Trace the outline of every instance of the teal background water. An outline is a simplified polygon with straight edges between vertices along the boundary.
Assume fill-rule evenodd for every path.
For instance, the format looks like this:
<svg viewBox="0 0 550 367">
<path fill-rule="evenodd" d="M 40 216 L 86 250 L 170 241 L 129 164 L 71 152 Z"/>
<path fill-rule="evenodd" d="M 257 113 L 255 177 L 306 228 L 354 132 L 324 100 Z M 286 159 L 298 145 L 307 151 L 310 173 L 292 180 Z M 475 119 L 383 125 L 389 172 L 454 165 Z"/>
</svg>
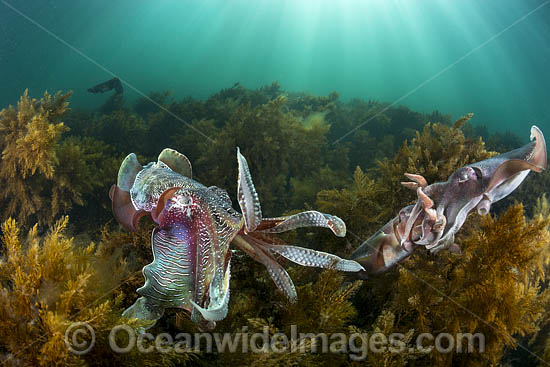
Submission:
<svg viewBox="0 0 550 367">
<path fill-rule="evenodd" d="M 476 113 L 474 123 L 486 124 L 493 129 L 510 129 L 524 135 L 531 123 L 550 131 L 550 3 L 538 0 L 460 0 L 395 0 L 231 0 L 171 1 L 167 0 L 21 1 L 0 1 L 0 107 L 15 103 L 26 87 L 33 96 L 39 97 L 43 91 L 73 90 L 72 108 L 94 108 L 102 104 L 108 96 L 87 94 L 87 88 L 112 77 L 107 69 L 144 93 L 169 89 L 177 99 L 187 96 L 202 98 L 238 82 L 251 89 L 277 80 L 285 90 L 325 95 L 335 89 L 344 101 L 357 97 L 398 103 L 419 111 L 439 110 L 455 117 L 470 112 Z M 76 52 L 36 25 L 34 21 L 86 55 L 89 59 Z M 126 85 L 126 100 L 134 99 L 139 95 Z M 537 7 L 541 7 L 508 29 L 512 25 Z M 10 8 L 6 3 L 10 4 L 29 19 Z"/>
</svg>

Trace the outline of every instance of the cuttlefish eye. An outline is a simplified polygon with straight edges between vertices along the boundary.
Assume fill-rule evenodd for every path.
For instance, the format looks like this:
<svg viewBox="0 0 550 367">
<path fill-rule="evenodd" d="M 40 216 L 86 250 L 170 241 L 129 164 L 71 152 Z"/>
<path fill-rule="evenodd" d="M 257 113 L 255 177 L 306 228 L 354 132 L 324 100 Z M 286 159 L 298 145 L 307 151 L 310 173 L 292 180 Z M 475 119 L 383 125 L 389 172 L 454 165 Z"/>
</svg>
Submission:
<svg viewBox="0 0 550 367">
<path fill-rule="evenodd" d="M 197 204 L 193 197 L 185 195 L 177 195 L 172 197 L 167 204 L 167 209 L 174 209 L 178 214 L 188 218 L 192 218 L 195 214 L 195 210 L 198 208 L 196 204 Z"/>
<path fill-rule="evenodd" d="M 192 197 L 184 195 L 176 195 L 172 197 L 171 197 L 166 204 L 166 209 L 171 209 L 172 207 L 182 209 L 192 206 L 193 202 L 193 201 Z"/>
<path fill-rule="evenodd" d="M 465 171 L 464 171 L 460 173 L 459 178 L 459 183 L 462 183 L 468 181 L 469 179 L 468 173 Z"/>
<path fill-rule="evenodd" d="M 182 196 L 178 197 L 178 204 L 182 206 L 188 206 L 193 204 L 193 199 L 189 196 Z"/>
<path fill-rule="evenodd" d="M 478 174 L 474 168 L 470 167 L 466 167 L 460 171 L 458 175 L 458 182 L 460 183 L 464 183 L 470 180 L 477 180 L 478 178 Z"/>
</svg>

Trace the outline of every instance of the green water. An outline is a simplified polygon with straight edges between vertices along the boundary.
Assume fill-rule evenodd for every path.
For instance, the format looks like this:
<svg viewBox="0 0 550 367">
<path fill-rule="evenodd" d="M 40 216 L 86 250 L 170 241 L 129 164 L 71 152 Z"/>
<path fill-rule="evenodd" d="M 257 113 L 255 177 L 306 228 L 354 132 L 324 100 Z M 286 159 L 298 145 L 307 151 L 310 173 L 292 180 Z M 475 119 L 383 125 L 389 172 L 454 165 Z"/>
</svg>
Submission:
<svg viewBox="0 0 550 367">
<path fill-rule="evenodd" d="M 86 88 L 117 75 L 126 82 L 126 99 L 132 101 L 142 92 L 170 90 L 177 99 L 187 96 L 202 98 L 238 82 L 252 89 L 277 80 L 287 91 L 304 91 L 324 96 L 334 90 L 345 100 L 357 97 L 401 104 L 422 112 L 437 110 L 457 116 L 470 112 L 476 112 L 474 123 L 485 124 L 494 129 L 510 129 L 524 135 L 527 126 L 536 123 L 544 130 L 550 127 L 550 3 L 539 0 L 460 0 L 417 0 L 399 1 L 377 0 L 260 0 L 146 1 L 142 0 L 46 1 L 0 1 L 0 106 L 12 105 L 27 87 L 34 97 L 46 90 L 73 90 L 72 108 L 94 108 L 105 102 L 106 96 L 87 93 Z"/>
</svg>

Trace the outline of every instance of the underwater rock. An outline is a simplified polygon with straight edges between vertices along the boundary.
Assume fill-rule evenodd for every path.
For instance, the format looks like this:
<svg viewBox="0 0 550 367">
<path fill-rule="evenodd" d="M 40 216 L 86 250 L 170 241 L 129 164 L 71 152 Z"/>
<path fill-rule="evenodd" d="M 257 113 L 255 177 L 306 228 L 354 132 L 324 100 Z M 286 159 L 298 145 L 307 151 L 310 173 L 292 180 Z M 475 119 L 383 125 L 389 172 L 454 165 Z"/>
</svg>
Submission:
<svg viewBox="0 0 550 367">
<path fill-rule="evenodd" d="M 341 237 L 345 236 L 346 226 L 340 218 L 315 211 L 308 211 L 285 217 L 263 218 L 258 195 L 253 185 L 247 162 L 237 148 L 238 172 L 237 197 L 242 214 L 234 210 L 229 196 L 225 190 L 214 186 L 207 187 L 192 179 L 192 169 L 189 160 L 183 155 L 173 149 L 164 149 L 156 161 L 142 167 L 133 153 L 127 156 L 120 167 L 117 184 L 112 186 L 110 193 L 114 215 L 119 223 L 129 231 L 135 231 L 142 216 L 149 214 L 158 226 L 152 232 L 152 247 L 154 261 L 143 268 L 145 285 L 136 291 L 142 296 L 122 314 L 128 317 L 152 321 L 151 325 L 162 316 L 166 308 L 178 308 L 191 312 L 191 319 L 203 328 L 214 328 L 215 322 L 225 318 L 228 311 L 231 251 L 228 246 L 232 243 L 265 266 L 276 284 L 292 302 L 297 298 L 294 285 L 289 275 L 277 261 L 274 255 L 279 255 L 300 265 L 356 272 L 364 269 L 355 261 L 342 259 L 332 254 L 286 244 L 272 234 L 304 227 L 323 227 L 331 229 L 334 234 Z"/>
<path fill-rule="evenodd" d="M 479 215 L 487 215 L 493 203 L 507 196 L 519 186 L 530 171 L 541 172 L 546 169 L 547 163 L 546 143 L 543 134 L 535 125 L 531 127 L 531 143 L 506 153 L 460 168 L 453 173 L 446 182 L 440 182 L 428 185 L 424 177 L 413 174 L 404 174 L 412 181 L 401 183 L 406 187 L 415 190 L 418 196 L 417 202 L 402 209 L 399 214 L 368 239 L 352 254 L 352 258 L 362 264 L 369 274 L 384 272 L 393 266 L 409 257 L 418 246 L 424 246 L 434 254 L 444 249 L 460 252 L 460 248 L 454 242 L 455 235 L 465 222 L 468 213 L 476 207 Z"/>
<path fill-rule="evenodd" d="M 116 77 L 109 80 L 96 85 L 95 86 L 88 89 L 88 92 L 96 94 L 97 93 L 102 93 L 110 91 L 114 89 L 116 95 L 123 94 L 123 87 L 121 82 L 119 78 Z"/>
</svg>

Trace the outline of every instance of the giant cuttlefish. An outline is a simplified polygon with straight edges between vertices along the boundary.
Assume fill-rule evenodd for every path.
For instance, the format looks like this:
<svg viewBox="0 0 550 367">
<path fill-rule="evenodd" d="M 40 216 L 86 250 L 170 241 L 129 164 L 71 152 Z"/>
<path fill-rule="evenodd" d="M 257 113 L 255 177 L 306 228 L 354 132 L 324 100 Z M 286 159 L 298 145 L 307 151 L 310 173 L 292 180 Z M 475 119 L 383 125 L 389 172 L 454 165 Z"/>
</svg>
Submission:
<svg viewBox="0 0 550 367">
<path fill-rule="evenodd" d="M 383 272 L 409 257 L 416 248 L 423 246 L 434 253 L 444 249 L 459 251 L 458 247 L 454 242 L 455 235 L 464 223 L 469 212 L 475 208 L 480 215 L 488 214 L 493 203 L 507 196 L 518 187 L 531 171 L 540 172 L 547 168 L 547 156 L 545 140 L 543 134 L 536 126 L 531 126 L 531 140 L 536 139 L 522 147 L 500 155 L 460 168 L 451 175 L 446 182 L 440 182 L 428 185 L 424 177 L 413 174 L 404 174 L 412 181 L 401 184 L 416 191 L 418 196 L 417 204 L 404 207 L 395 218 L 391 220 L 367 240 L 352 254 L 352 258 L 362 264 L 366 270 L 360 274 L 366 275 Z"/>
<path fill-rule="evenodd" d="M 99 93 L 103 93 L 114 89 L 115 91 L 115 95 L 122 95 L 123 93 L 123 87 L 122 83 L 118 77 L 115 77 L 109 80 L 98 84 L 93 87 L 87 89 L 88 92 L 96 94 Z"/>
<path fill-rule="evenodd" d="M 157 225 L 152 234 L 153 262 L 142 269 L 146 284 L 136 291 L 141 297 L 124 312 L 124 316 L 156 322 L 163 314 L 166 308 L 177 308 L 186 310 L 191 313 L 191 319 L 203 327 L 212 328 L 218 320 L 224 319 L 228 311 L 231 251 L 228 246 L 232 243 L 264 265 L 277 286 L 294 302 L 297 297 L 295 287 L 287 272 L 277 261 L 274 255 L 279 255 L 300 265 L 335 269 L 353 272 L 363 270 L 362 266 L 355 261 L 342 259 L 334 255 L 305 248 L 287 245 L 272 234 L 310 226 L 330 228 L 336 236 L 345 237 L 346 228 L 344 222 L 338 217 L 314 211 L 308 211 L 285 217 L 263 218 L 258 195 L 253 184 L 246 160 L 237 149 L 238 172 L 238 201 L 242 214 L 233 209 L 231 200 L 226 191 L 215 186 L 207 187 L 192 179 L 191 164 L 185 156 L 172 149 L 164 149 L 156 161 L 142 167 L 133 153 L 126 157 L 119 170 L 117 184 L 112 186 L 110 193 L 114 215 L 119 223 L 129 231 L 136 231 L 139 219 L 148 213 Z"/>
</svg>

